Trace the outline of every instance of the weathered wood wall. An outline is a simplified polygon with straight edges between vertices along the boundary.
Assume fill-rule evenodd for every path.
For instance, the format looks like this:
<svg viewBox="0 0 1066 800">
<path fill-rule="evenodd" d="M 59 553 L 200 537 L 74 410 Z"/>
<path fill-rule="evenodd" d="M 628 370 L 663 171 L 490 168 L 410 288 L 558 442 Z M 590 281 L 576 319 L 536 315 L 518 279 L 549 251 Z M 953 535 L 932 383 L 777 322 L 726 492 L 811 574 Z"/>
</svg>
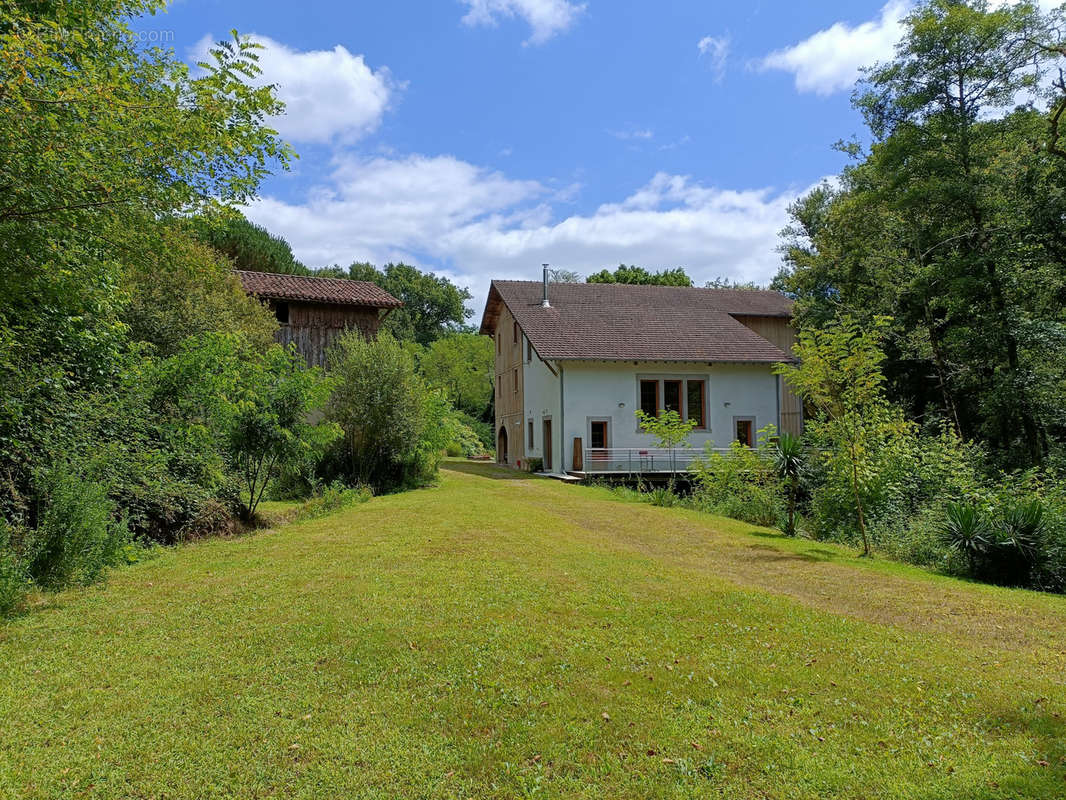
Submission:
<svg viewBox="0 0 1066 800">
<path fill-rule="evenodd" d="M 520 328 L 515 342 L 515 320 L 510 311 L 504 305 L 501 310 L 494 337 L 495 357 L 495 434 L 497 442 L 501 428 L 507 430 L 508 444 L 507 460 L 503 460 L 501 453 L 497 452 L 497 461 L 515 466 L 519 460 L 525 463 L 524 384 L 523 356 L 524 338 Z"/>
<path fill-rule="evenodd" d="M 295 343 L 297 350 L 311 366 L 326 366 L 328 350 L 346 330 L 356 329 L 365 337 L 376 336 L 381 322 L 378 309 L 295 302 L 289 302 L 289 322 L 280 324 L 274 339 L 284 345 Z"/>
<path fill-rule="evenodd" d="M 793 346 L 797 340 L 796 332 L 789 320 L 778 317 L 737 316 L 736 319 L 763 338 L 769 341 L 787 354 L 791 355 Z M 798 436 L 803 433 L 803 401 L 791 391 L 786 383 L 782 380 L 781 395 L 781 430 Z"/>
</svg>

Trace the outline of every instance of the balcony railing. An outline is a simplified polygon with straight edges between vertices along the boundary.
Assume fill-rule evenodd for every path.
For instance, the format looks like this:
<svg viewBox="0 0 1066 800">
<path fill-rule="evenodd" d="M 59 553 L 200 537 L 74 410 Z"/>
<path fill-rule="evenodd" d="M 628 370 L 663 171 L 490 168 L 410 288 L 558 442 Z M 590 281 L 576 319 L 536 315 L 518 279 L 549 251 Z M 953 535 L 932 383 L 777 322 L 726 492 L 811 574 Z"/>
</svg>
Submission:
<svg viewBox="0 0 1066 800">
<path fill-rule="evenodd" d="M 583 452 L 583 466 L 585 472 L 626 473 L 638 474 L 647 473 L 677 473 L 687 471 L 693 462 L 705 457 L 710 452 L 729 453 L 729 448 L 720 448 L 709 450 L 702 448 L 585 448 Z"/>
</svg>

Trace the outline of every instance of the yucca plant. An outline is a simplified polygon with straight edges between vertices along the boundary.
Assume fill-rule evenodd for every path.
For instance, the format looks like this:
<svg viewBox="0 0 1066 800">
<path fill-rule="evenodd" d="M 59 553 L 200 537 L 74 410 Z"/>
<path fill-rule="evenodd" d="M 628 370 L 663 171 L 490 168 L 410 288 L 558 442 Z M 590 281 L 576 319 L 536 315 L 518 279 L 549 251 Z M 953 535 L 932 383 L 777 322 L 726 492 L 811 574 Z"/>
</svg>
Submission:
<svg viewBox="0 0 1066 800">
<path fill-rule="evenodd" d="M 961 503 L 948 503 L 946 507 L 946 517 L 940 531 L 941 538 L 945 545 L 961 554 L 966 558 L 971 576 L 976 576 L 982 561 L 988 554 L 994 543 L 993 531 L 988 519 L 980 508 L 974 505 Z"/>
<path fill-rule="evenodd" d="M 785 531 L 786 535 L 792 536 L 796 535 L 795 515 L 799 491 L 800 478 L 805 467 L 804 450 L 802 440 L 798 437 L 787 432 L 781 434 L 773 450 L 774 466 L 779 478 L 783 481 L 786 487 L 787 501 L 787 519 Z"/>
<path fill-rule="evenodd" d="M 1002 510 L 996 535 L 996 556 L 994 581 L 1012 585 L 1028 585 L 1034 567 L 1045 555 L 1046 522 L 1044 504 L 1038 499 L 1031 499 L 1008 506 Z"/>
<path fill-rule="evenodd" d="M 1009 507 L 1002 513 L 1000 545 L 1015 550 L 1022 558 L 1031 563 L 1035 561 L 1042 550 L 1045 530 L 1045 512 L 1043 503 L 1036 498 Z"/>
</svg>

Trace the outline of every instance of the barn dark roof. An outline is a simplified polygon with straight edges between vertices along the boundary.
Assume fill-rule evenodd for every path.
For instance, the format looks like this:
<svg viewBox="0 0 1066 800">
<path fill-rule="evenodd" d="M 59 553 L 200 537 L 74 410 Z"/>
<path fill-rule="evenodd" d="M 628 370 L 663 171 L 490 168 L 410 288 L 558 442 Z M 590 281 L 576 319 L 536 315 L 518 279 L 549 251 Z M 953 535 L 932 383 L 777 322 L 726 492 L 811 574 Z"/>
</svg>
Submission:
<svg viewBox="0 0 1066 800">
<path fill-rule="evenodd" d="M 236 270 L 245 291 L 260 298 L 311 302 L 338 305 L 358 306 L 378 308 L 397 308 L 403 305 L 401 301 L 371 282 L 332 278 L 326 278 Z"/>
<path fill-rule="evenodd" d="M 542 283 L 522 281 L 492 281 L 480 333 L 493 335 L 503 305 L 510 310 L 541 358 L 555 360 L 620 360 L 736 362 L 778 362 L 791 360 L 789 355 L 738 321 L 741 316 L 791 318 L 792 302 L 778 292 L 612 284 L 552 283 L 549 289 L 550 308 L 541 308 Z"/>
</svg>

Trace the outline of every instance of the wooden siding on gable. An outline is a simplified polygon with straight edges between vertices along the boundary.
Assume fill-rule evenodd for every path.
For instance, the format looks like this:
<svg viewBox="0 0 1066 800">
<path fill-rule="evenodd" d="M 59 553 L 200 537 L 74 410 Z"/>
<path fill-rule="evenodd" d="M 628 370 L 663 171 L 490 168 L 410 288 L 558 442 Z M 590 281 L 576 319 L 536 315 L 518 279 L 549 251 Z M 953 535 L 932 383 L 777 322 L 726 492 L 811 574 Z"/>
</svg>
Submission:
<svg viewBox="0 0 1066 800">
<path fill-rule="evenodd" d="M 737 316 L 736 319 L 757 334 L 776 346 L 787 354 L 792 354 L 793 345 L 797 342 L 797 334 L 789 319 L 781 317 Z M 793 393 L 786 383 L 781 380 L 781 431 L 799 436 L 803 431 L 803 404 L 801 399 Z"/>
<path fill-rule="evenodd" d="M 371 338 L 377 335 L 381 322 L 378 309 L 366 307 L 340 306 L 292 301 L 288 305 L 288 322 L 280 324 L 274 339 L 284 345 L 294 343 L 298 352 L 304 357 L 310 366 L 326 367 L 328 351 L 346 330 L 358 330 L 363 337 Z M 271 301 L 270 305 L 273 310 L 283 301 Z"/>
<path fill-rule="evenodd" d="M 498 439 L 501 428 L 507 430 L 508 448 L 507 464 L 517 467 L 520 460 L 525 467 L 526 457 L 526 426 L 524 416 L 524 371 L 523 367 L 524 337 L 520 328 L 516 328 L 516 321 L 505 305 L 500 312 L 494 333 L 496 394 L 495 401 L 495 435 Z M 496 459 L 501 460 L 499 452 Z"/>
</svg>

